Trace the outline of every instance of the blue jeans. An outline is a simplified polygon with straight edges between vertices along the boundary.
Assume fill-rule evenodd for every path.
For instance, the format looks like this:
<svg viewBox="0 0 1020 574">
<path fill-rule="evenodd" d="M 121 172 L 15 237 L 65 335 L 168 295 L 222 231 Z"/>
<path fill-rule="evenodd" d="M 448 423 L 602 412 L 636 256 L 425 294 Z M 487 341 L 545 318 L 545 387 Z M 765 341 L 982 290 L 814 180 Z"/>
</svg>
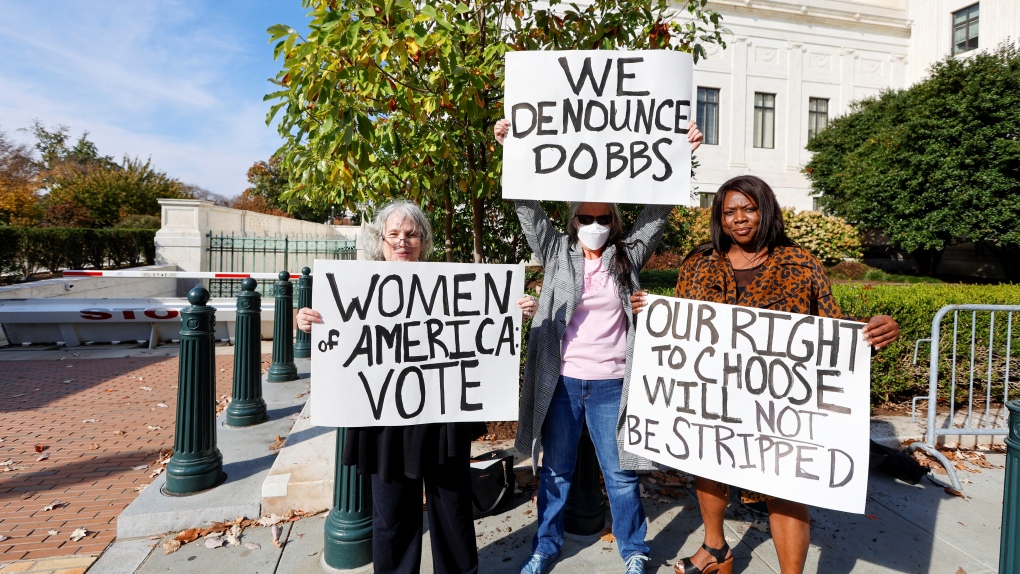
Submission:
<svg viewBox="0 0 1020 574">
<path fill-rule="evenodd" d="M 645 541 L 647 526 L 640 496 L 637 472 L 621 470 L 616 432 L 622 392 L 622 380 L 583 380 L 560 376 L 542 431 L 543 454 L 538 494 L 538 529 L 533 544 L 533 551 L 549 556 L 556 554 L 562 545 L 564 537 L 564 510 L 576 462 L 577 448 L 583 424 L 587 424 L 604 477 L 613 519 L 613 532 L 621 555 L 625 561 L 635 554 L 649 555 L 649 547 Z"/>
</svg>

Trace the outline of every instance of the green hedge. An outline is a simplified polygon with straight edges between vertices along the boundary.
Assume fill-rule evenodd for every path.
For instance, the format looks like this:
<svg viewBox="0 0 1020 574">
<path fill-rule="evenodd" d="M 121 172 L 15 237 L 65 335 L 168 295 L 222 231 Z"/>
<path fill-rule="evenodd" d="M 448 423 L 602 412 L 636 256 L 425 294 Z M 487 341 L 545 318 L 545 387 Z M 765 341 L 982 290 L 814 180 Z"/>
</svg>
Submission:
<svg viewBox="0 0 1020 574">
<path fill-rule="evenodd" d="M 143 261 L 147 264 L 153 264 L 155 252 L 154 238 L 156 230 L 146 229 L 91 229 L 69 228 L 30 228 L 0 227 L 0 275 L 13 275 L 28 276 L 43 270 L 55 273 L 65 268 L 78 269 L 88 266 L 102 268 L 110 264 L 117 267 L 138 265 Z"/>
<path fill-rule="evenodd" d="M 918 366 L 912 365 L 915 340 L 930 338 L 932 320 L 939 309 L 950 304 L 1020 305 L 1020 285 L 975 285 L 941 284 L 881 285 L 834 284 L 833 292 L 843 312 L 848 316 L 865 318 L 875 315 L 886 314 L 892 316 L 900 324 L 901 334 L 898 340 L 875 355 L 872 361 L 872 403 L 907 400 L 915 396 L 928 395 L 929 346 L 921 344 Z M 1010 369 L 1012 380 L 1020 376 L 1020 321 L 1014 321 L 1012 334 L 1014 339 Z M 1000 382 L 992 394 L 1001 397 L 1001 383 L 1005 365 L 1000 361 L 993 366 L 993 380 Z M 969 351 L 966 360 L 958 358 L 957 377 L 959 381 L 969 376 Z M 979 348 L 976 366 L 980 370 L 977 377 L 986 377 L 987 345 L 984 345 L 984 361 Z M 673 296 L 673 286 L 659 283 L 647 289 L 652 293 Z M 958 328 L 960 333 L 970 334 L 969 313 L 965 318 L 962 314 Z M 1000 351 L 1004 342 L 1005 331 L 1000 322 L 995 346 Z M 944 335 L 942 343 L 942 356 L 949 357 L 951 343 Z M 942 325 L 942 333 L 952 333 L 951 315 Z M 987 339 L 987 323 L 978 322 L 977 333 L 984 332 Z M 961 401 L 966 395 L 958 390 L 956 398 Z M 659 277 L 648 275 L 652 282 Z M 647 272 L 642 272 L 643 285 Z"/>
</svg>

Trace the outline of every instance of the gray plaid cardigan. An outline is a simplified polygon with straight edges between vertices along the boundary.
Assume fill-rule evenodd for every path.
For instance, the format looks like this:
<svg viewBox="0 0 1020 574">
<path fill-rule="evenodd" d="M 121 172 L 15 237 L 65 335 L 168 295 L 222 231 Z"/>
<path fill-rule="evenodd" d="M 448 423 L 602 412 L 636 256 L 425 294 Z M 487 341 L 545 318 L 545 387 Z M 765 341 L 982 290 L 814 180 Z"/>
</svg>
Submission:
<svg viewBox="0 0 1020 574">
<path fill-rule="evenodd" d="M 567 236 L 557 229 L 537 201 L 515 201 L 516 210 L 529 245 L 544 267 L 544 277 L 537 310 L 529 334 L 527 358 L 520 400 L 519 421 L 515 446 L 520 453 L 530 453 L 536 468 L 542 437 L 541 432 L 560 374 L 563 336 L 582 294 L 584 269 L 582 248 L 576 243 L 571 245 Z M 624 239 L 632 267 L 632 284 L 638 285 L 638 272 L 651 256 L 660 240 L 672 206 L 649 205 L 641 213 Z M 631 293 L 620 293 L 628 323 L 626 367 L 617 433 L 622 469 L 649 470 L 655 468 L 652 462 L 623 450 L 625 414 L 635 332 L 629 297 Z M 615 246 L 608 246 L 601 258 L 607 269 L 615 253 Z"/>
</svg>

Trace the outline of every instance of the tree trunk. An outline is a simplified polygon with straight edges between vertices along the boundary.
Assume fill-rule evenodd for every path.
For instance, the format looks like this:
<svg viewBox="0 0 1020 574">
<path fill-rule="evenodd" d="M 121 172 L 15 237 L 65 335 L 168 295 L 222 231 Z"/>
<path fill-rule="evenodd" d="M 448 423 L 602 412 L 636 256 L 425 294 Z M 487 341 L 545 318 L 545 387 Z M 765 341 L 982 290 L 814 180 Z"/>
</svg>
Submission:
<svg viewBox="0 0 1020 574">
<path fill-rule="evenodd" d="M 942 249 L 921 249 L 910 252 L 915 261 L 918 275 L 935 276 L 938 267 L 944 252 Z"/>
<path fill-rule="evenodd" d="M 476 263 L 482 263 L 483 257 L 483 244 L 482 239 L 484 215 L 484 199 L 479 197 L 472 197 L 472 201 L 473 247 L 473 261 Z"/>
<path fill-rule="evenodd" d="M 444 250 L 446 258 L 446 262 L 453 262 L 453 232 L 452 228 L 453 208 L 451 196 L 448 188 L 445 193 L 444 204 L 445 215 L 444 218 Z"/>
</svg>

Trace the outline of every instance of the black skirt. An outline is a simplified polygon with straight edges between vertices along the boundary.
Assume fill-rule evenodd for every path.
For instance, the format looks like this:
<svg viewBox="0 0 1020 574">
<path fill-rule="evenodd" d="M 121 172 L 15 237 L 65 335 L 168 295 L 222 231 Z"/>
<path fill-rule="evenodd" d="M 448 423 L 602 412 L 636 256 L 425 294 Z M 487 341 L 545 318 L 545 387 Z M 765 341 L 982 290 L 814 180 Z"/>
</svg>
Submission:
<svg viewBox="0 0 1020 574">
<path fill-rule="evenodd" d="M 376 474 L 385 481 L 402 476 L 412 479 L 422 478 L 423 470 L 429 466 L 428 461 L 444 463 L 447 458 L 460 457 L 467 459 L 470 455 L 470 442 L 485 433 L 485 423 L 438 423 L 422 425 L 349 428 L 343 448 L 342 465 L 357 465 L 357 472 L 362 475 Z"/>
</svg>

